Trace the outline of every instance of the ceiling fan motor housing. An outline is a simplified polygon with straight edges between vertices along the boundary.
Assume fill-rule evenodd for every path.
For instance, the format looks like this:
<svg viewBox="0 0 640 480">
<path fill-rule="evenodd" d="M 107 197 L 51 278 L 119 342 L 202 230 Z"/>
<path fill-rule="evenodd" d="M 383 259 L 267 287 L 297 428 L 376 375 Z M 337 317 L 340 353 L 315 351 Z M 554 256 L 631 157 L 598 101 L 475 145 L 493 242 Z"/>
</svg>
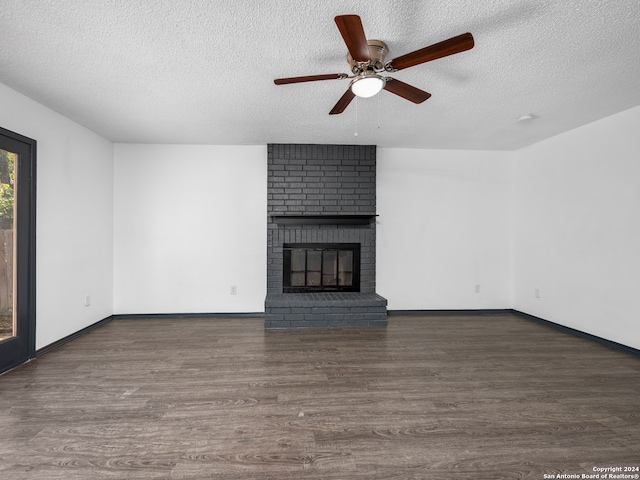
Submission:
<svg viewBox="0 0 640 480">
<path fill-rule="evenodd" d="M 353 73 L 357 75 L 361 73 L 365 73 L 368 71 L 380 72 L 385 70 L 384 62 L 389 50 L 387 46 L 383 41 L 377 40 L 367 40 L 371 61 L 367 64 L 359 63 L 352 58 L 351 54 L 347 54 L 347 60 Z"/>
</svg>

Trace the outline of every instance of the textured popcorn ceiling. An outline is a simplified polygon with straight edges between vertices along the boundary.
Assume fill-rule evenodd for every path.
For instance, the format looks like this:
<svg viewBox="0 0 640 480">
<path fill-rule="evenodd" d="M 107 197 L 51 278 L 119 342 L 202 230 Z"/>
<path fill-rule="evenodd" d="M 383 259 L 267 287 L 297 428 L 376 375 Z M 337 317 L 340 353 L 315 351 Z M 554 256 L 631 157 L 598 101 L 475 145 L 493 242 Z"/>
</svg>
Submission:
<svg viewBox="0 0 640 480">
<path fill-rule="evenodd" d="M 267 0 L 1 0 L 0 5 L 0 81 L 115 142 L 233 144 L 298 143 L 362 143 L 386 147 L 488 149 L 512 150 L 640 104 L 640 3 L 636 0 L 430 0 L 305 1 Z M 385 41 L 390 47 L 389 59 L 470 30 L 476 39 L 475 49 L 395 73 L 394 77 L 432 93 L 432 98 L 418 106 L 385 91 L 373 98 L 354 101 L 342 115 L 331 116 L 327 114 L 349 85 L 347 79 L 281 86 L 272 83 L 275 77 L 347 72 L 346 49 L 332 18 L 337 14 L 359 13 L 368 37 Z M 534 121 L 517 122 L 519 115 L 534 113 Z"/>
</svg>

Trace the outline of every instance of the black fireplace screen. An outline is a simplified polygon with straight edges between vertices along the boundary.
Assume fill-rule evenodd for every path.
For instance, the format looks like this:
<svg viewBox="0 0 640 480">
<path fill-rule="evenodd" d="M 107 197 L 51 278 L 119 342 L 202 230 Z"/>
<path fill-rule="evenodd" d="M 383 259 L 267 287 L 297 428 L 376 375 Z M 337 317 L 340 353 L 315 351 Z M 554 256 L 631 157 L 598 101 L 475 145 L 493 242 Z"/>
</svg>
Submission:
<svg viewBox="0 0 640 480">
<path fill-rule="evenodd" d="M 330 291 L 360 291 L 360 244 L 285 244 L 283 248 L 283 289 L 283 293 Z"/>
</svg>

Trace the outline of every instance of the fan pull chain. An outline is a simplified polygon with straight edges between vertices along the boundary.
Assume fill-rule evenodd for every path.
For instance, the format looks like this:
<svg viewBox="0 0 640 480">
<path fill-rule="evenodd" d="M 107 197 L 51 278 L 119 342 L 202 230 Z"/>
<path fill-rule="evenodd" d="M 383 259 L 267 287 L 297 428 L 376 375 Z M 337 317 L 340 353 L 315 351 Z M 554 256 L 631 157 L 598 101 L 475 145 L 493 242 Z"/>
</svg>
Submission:
<svg viewBox="0 0 640 480">
<path fill-rule="evenodd" d="M 381 118 L 380 114 L 381 106 L 381 102 L 380 95 L 377 95 L 375 99 L 375 103 L 376 113 L 375 117 L 376 119 L 376 128 L 378 134 L 380 130 L 380 118 Z"/>
<path fill-rule="evenodd" d="M 358 137 L 358 107 L 359 101 L 358 97 L 356 97 L 355 106 L 355 126 L 354 131 L 355 129 L 354 136 L 357 137 Z"/>
</svg>

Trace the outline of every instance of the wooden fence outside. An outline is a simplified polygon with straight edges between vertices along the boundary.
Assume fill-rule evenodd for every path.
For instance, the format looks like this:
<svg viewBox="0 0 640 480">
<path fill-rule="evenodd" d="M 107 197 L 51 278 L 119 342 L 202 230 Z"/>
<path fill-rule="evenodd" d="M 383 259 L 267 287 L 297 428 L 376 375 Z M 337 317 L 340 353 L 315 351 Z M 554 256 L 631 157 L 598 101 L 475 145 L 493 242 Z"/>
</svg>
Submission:
<svg viewBox="0 0 640 480">
<path fill-rule="evenodd" d="M 13 263 L 14 251 L 13 238 L 14 240 L 13 230 L 0 230 L 0 315 L 12 310 L 13 306 Z"/>
</svg>

